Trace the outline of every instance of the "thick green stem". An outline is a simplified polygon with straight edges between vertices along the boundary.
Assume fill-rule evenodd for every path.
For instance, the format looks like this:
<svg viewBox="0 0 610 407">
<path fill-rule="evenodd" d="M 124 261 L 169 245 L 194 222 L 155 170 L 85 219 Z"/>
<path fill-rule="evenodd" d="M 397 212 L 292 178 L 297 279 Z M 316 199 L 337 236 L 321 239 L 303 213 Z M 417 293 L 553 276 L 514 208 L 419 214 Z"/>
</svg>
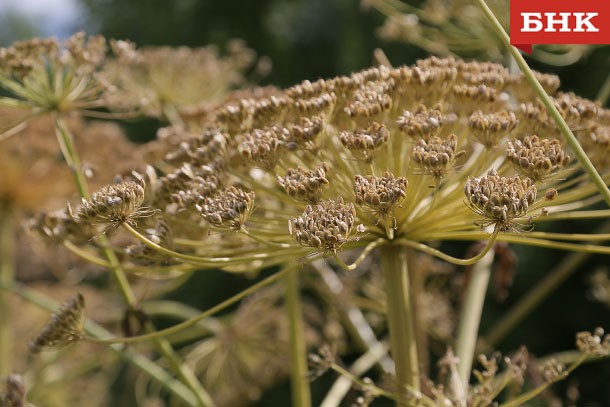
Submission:
<svg viewBox="0 0 610 407">
<path fill-rule="evenodd" d="M 14 265 L 15 235 L 13 214 L 12 211 L 4 209 L 0 211 L 0 285 L 7 286 L 13 283 L 15 270 Z M 11 314 L 12 314 L 8 300 L 8 294 L 4 289 L 0 289 L 0 377 L 5 377 L 12 372 L 12 337 Z"/>
<path fill-rule="evenodd" d="M 292 400 L 292 406 L 297 407 L 307 407 L 311 406 L 311 394 L 309 385 L 306 348 L 303 323 L 298 276 L 298 269 L 294 268 L 289 271 L 285 277 L 286 285 L 286 303 L 289 320 L 291 356 L 291 378 Z"/>
<path fill-rule="evenodd" d="M 154 338 L 153 342 L 160 354 L 166 358 L 184 384 L 192 391 L 200 406 L 212 406 L 214 402 L 190 369 L 180 360 L 167 340 L 163 338 Z M 55 128 L 58 141 L 63 155 L 74 174 L 76 186 L 81 197 L 85 199 L 90 198 L 81 162 L 73 141 L 73 136 L 65 123 L 62 116 L 58 114 L 55 118 Z M 111 266 L 110 270 L 127 305 L 132 309 L 137 309 L 138 301 L 131 287 L 124 271 L 106 236 L 101 234 L 98 238 L 102 252 Z M 154 328 L 151 323 L 147 323 L 145 327 L 148 332 L 152 332 Z"/>
<path fill-rule="evenodd" d="M 566 141 L 573 151 L 584 170 L 589 176 L 608 205 L 610 205 L 610 190 L 589 159 L 587 155 L 563 118 L 537 79 L 520 52 L 510 44 L 510 38 L 500 23 L 487 5 L 484 0 L 475 0 L 483 12 L 490 21 L 493 28 L 502 41 L 514 58 L 530 85 L 539 97 L 545 106 L 550 116 L 552 117 Z"/>
<path fill-rule="evenodd" d="M 461 381 L 463 389 L 467 389 L 477 342 L 480 320 L 483 309 L 484 302 L 491 273 L 491 268 L 494 256 L 494 250 L 492 249 L 477 263 L 472 266 L 467 290 L 459 324 L 456 345 L 456 355 L 459 360 L 458 365 L 458 371 Z"/>
<path fill-rule="evenodd" d="M 380 248 L 381 262 L 381 267 L 383 271 L 385 280 L 387 300 L 387 311 L 388 325 L 392 355 L 395 363 L 396 378 L 401 390 L 399 406 L 408 406 L 408 395 L 412 392 L 419 392 L 420 386 L 420 378 L 414 319 L 413 315 L 412 296 L 409 282 L 407 256 L 406 250 L 399 246 L 387 245 Z"/>
</svg>

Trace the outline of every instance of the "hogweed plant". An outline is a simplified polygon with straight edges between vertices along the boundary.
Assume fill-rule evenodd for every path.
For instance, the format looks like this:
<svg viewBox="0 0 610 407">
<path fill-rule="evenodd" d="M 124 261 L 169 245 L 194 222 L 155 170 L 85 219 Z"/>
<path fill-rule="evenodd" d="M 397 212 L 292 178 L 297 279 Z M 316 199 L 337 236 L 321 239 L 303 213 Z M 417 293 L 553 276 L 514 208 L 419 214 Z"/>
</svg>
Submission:
<svg viewBox="0 0 610 407">
<path fill-rule="evenodd" d="M 79 294 L 55 312 L 48 326 L 30 343 L 34 352 L 83 340 L 109 345 L 145 371 L 175 399 L 186 405 L 227 405 L 232 379 L 250 399 L 284 373 L 285 360 L 278 360 L 277 349 L 288 349 L 293 406 L 311 405 L 306 355 L 308 347 L 341 339 L 312 322 L 312 304 L 302 302 L 300 286 L 316 272 L 314 287 L 328 285 L 325 298 L 341 317 L 344 332 L 363 346 L 362 365 L 379 365 L 394 376 L 386 389 L 343 368 L 328 351 L 314 358 L 316 369 L 333 368 L 364 390 L 360 405 L 385 396 L 400 405 L 449 406 L 523 405 L 586 360 L 606 356 L 610 351 L 604 332 L 580 333 L 577 342 L 580 352 L 565 359 L 550 359 L 542 365 L 543 384 L 504 399 L 503 389 L 524 383 L 526 351 L 504 359 L 507 369 L 501 374 L 499 356 L 483 357 L 470 382 L 481 311 L 496 245 L 500 242 L 608 255 L 607 234 L 574 234 L 537 231 L 536 225 L 560 220 L 608 217 L 608 209 L 589 209 L 604 198 L 589 178 L 591 168 L 570 157 L 575 154 L 559 134 L 565 122 L 587 149 L 604 185 L 608 184 L 607 160 L 610 112 L 594 102 L 558 90 L 559 79 L 550 75 L 537 75 L 560 119 L 535 97 L 525 77 L 496 64 L 432 57 L 404 67 L 377 66 L 346 76 L 303 82 L 284 90 L 269 88 L 241 91 L 206 109 L 179 109 L 177 102 L 159 96 L 156 111 L 171 110 L 170 124 L 149 147 L 155 160 L 89 195 L 72 134 L 61 117 L 66 110 L 86 112 L 107 102 L 106 95 L 136 82 L 125 80 L 113 85 L 91 53 L 100 49 L 101 39 L 85 42 L 77 36 L 64 51 L 46 46 L 31 49 L 44 66 L 22 74 L 13 70 L 15 49 L 3 50 L 3 86 L 14 94 L 5 103 L 53 113 L 63 155 L 75 174 L 82 201 L 34 219 L 29 225 L 38 235 L 111 272 L 126 304 L 124 337 L 110 335 L 83 321 L 84 299 Z M 132 286 L 140 278 L 184 275 L 210 268 L 256 277 L 262 270 L 280 270 L 203 313 L 180 307 L 184 322 L 156 332 L 147 317 L 146 304 L 135 296 Z M 426 273 L 419 259 L 432 257 L 457 266 L 472 266 L 455 338 L 446 338 L 447 355 L 441 359 L 438 379 L 423 361 L 429 356 L 426 311 Z M 348 274 L 380 269 L 384 286 L 376 291 L 389 336 L 389 351 L 356 303 L 340 295 L 342 282 L 333 280 L 344 271 Z M 118 344 L 151 342 L 165 359 L 152 366 Z M 443 241 L 483 242 L 471 257 L 457 258 L 441 250 Z M 214 320 L 212 315 L 258 291 L 259 301 L 244 301 L 230 320 Z M 170 347 L 170 337 L 188 334 L 195 344 L 180 355 Z M 2 284 L 36 301 L 36 295 L 21 286 Z M 342 399 L 339 389 L 324 402 L 336 406 Z M 133 52 L 127 43 L 116 43 L 121 52 Z M 288 323 L 280 322 L 283 304 Z M 53 95 L 53 103 L 39 102 Z M 278 342 L 274 350 L 265 340 Z"/>
</svg>

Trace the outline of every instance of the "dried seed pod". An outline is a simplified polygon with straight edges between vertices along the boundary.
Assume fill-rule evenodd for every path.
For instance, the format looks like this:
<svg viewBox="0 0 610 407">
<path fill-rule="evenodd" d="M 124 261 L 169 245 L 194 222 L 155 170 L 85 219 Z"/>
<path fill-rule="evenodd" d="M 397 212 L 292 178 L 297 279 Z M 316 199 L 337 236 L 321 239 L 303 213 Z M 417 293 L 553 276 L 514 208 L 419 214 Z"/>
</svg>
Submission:
<svg viewBox="0 0 610 407">
<path fill-rule="evenodd" d="M 3 381 L 3 385 L 0 391 L 0 405 L 7 407 L 24 407 L 28 406 L 26 399 L 26 387 L 22 376 L 17 374 L 9 374 Z"/>
<path fill-rule="evenodd" d="M 96 234 L 95 228 L 90 224 L 79 222 L 72 213 L 71 209 L 69 206 L 64 209 L 49 213 L 42 213 L 30 221 L 28 226 L 30 230 L 35 232 L 44 240 L 52 244 L 58 244 L 66 240 L 69 240 L 76 244 L 83 244 L 91 240 Z"/>
<path fill-rule="evenodd" d="M 277 177 L 278 181 L 286 193 L 290 196 L 303 201 L 314 204 L 319 201 L 323 189 L 329 182 L 325 175 L 328 170 L 328 164 L 323 165 L 311 171 L 301 167 L 295 169 L 291 168 L 284 177 Z"/>
<path fill-rule="evenodd" d="M 527 136 L 521 141 L 517 140 L 508 143 L 507 157 L 513 164 L 518 171 L 527 176 L 536 182 L 542 181 L 555 172 L 566 166 L 569 162 L 570 158 L 564 151 L 560 143 L 557 139 L 540 139 L 537 135 Z"/>
<path fill-rule="evenodd" d="M 610 126 L 606 125 L 607 126 L 597 124 L 590 126 L 587 132 L 578 133 L 579 141 L 594 165 L 600 171 L 607 171 L 610 167 Z"/>
<path fill-rule="evenodd" d="M 508 136 L 513 129 L 517 126 L 518 122 L 513 112 L 501 111 L 496 113 L 484 114 L 480 110 L 473 113 L 468 120 L 468 125 L 471 130 L 471 134 L 479 143 L 483 144 L 486 148 L 490 148 L 500 143 L 503 138 Z"/>
<path fill-rule="evenodd" d="M 397 120 L 397 124 L 399 129 L 411 137 L 418 137 L 427 140 L 438 134 L 445 120 L 445 118 L 440 109 L 436 107 L 428 110 L 425 106 L 421 105 L 415 112 L 405 111 L 403 113 Z"/>
<path fill-rule="evenodd" d="M 432 137 L 427 141 L 423 139 L 419 139 L 414 147 L 412 154 L 413 160 L 416 163 L 428 173 L 438 180 L 442 179 L 454 165 L 457 158 L 463 155 L 464 151 L 457 151 L 457 135 L 451 134 L 446 140 L 442 139 L 436 136 Z"/>
<path fill-rule="evenodd" d="M 408 183 L 407 179 L 403 177 L 396 178 L 393 174 L 387 172 L 381 177 L 368 175 L 368 176 L 355 175 L 354 192 L 356 204 L 366 207 L 379 214 L 386 214 L 401 204 L 406 197 L 406 190 Z"/>
<path fill-rule="evenodd" d="M 294 106 L 299 113 L 311 116 L 319 116 L 327 118 L 331 115 L 337 102 L 337 95 L 333 92 L 327 92 L 317 96 L 305 99 L 303 98 L 295 99 Z"/>
<path fill-rule="evenodd" d="M 289 219 L 289 232 L 293 238 L 303 246 L 308 246 L 323 252 L 326 255 L 331 254 L 335 254 L 343 245 L 349 241 L 351 231 L 354 224 L 356 215 L 353 203 L 345 203 L 340 196 L 335 200 L 331 200 L 323 201 L 315 205 L 308 205 L 301 216 Z"/>
<path fill-rule="evenodd" d="M 244 158 L 252 160 L 266 169 L 273 170 L 281 157 L 282 151 L 286 145 L 286 140 L 290 135 L 289 129 L 277 126 L 260 129 L 255 129 L 251 132 L 243 134 L 238 148 Z"/>
<path fill-rule="evenodd" d="M 378 149 L 388 141 L 389 137 L 389 132 L 385 126 L 376 122 L 372 122 L 368 128 L 364 129 L 358 129 L 352 132 L 345 131 L 340 133 L 340 141 L 356 158 L 368 163 L 371 162 L 377 149 Z"/>
<path fill-rule="evenodd" d="M 390 94 L 394 90 L 395 82 L 391 78 L 387 80 L 366 82 L 354 92 L 354 100 L 345 107 L 344 112 L 350 117 L 365 117 L 369 118 L 377 116 L 388 110 L 392 107 L 392 98 Z"/>
<path fill-rule="evenodd" d="M 467 105 L 472 105 L 472 102 L 483 103 L 492 103 L 498 100 L 498 94 L 496 90 L 483 84 L 479 85 L 470 85 L 460 84 L 453 87 L 453 94 L 458 102 L 463 102 Z"/>
<path fill-rule="evenodd" d="M 464 190 L 470 208 L 477 214 L 483 217 L 482 221 L 476 223 L 481 226 L 495 225 L 502 231 L 512 231 L 517 229 L 513 220 L 524 216 L 536 199 L 537 190 L 533 182 L 528 178 L 522 179 L 517 175 L 510 178 L 502 177 L 494 170 L 490 170 L 487 175 L 479 178 L 475 177 L 470 177 L 465 185 Z"/>
<path fill-rule="evenodd" d="M 196 208 L 204 219 L 216 228 L 237 231 L 242 229 L 249 218 L 254 208 L 254 200 L 255 196 L 254 192 L 247 192 L 235 186 L 231 186 L 227 190 L 220 192 L 215 197 L 208 197 L 204 198 L 201 204 L 197 204 Z"/>
<path fill-rule="evenodd" d="M 298 146 L 311 147 L 309 148 L 315 147 L 315 138 L 319 135 L 323 128 L 323 119 L 317 115 L 313 117 L 301 117 L 298 124 L 296 124 L 290 128 L 289 144 L 288 146 L 290 150 L 290 143 L 294 143 Z"/>
<path fill-rule="evenodd" d="M 135 173 L 136 181 L 126 181 L 113 185 L 108 185 L 93 193 L 88 201 L 83 199 L 82 204 L 77 213 L 77 218 L 84 223 L 95 224 L 106 224 L 111 228 L 115 228 L 124 223 L 129 224 L 133 226 L 138 218 L 151 216 L 156 212 L 148 208 L 142 206 L 145 198 L 144 189 L 145 184 L 143 178 Z"/>
<path fill-rule="evenodd" d="M 84 298 L 79 292 L 75 296 L 62 305 L 60 309 L 51 315 L 51 319 L 39 334 L 27 344 L 32 353 L 39 353 L 41 350 L 59 348 L 74 342 L 81 340 L 84 334 L 83 330 L 85 315 L 85 303 Z"/>
<path fill-rule="evenodd" d="M 543 377 L 546 383 L 553 383 L 557 381 L 562 380 L 569 375 L 565 365 L 559 362 L 554 358 L 550 358 L 545 361 L 540 368 Z"/>
<path fill-rule="evenodd" d="M 577 333 L 576 338 L 576 347 L 582 352 L 588 355 L 597 357 L 602 356 L 606 356 L 610 354 L 610 335 L 604 335 L 604 330 L 600 326 L 592 332 L 585 331 Z"/>
</svg>

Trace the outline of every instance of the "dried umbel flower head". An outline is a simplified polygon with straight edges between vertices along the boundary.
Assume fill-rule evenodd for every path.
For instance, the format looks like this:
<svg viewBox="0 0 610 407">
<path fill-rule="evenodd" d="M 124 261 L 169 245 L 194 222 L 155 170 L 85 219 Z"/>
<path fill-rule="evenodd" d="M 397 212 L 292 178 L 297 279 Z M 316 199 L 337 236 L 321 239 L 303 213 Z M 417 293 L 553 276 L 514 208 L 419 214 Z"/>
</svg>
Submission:
<svg viewBox="0 0 610 407">
<path fill-rule="evenodd" d="M 354 188 L 355 204 L 366 207 L 376 214 L 383 215 L 390 213 L 393 209 L 401 204 L 406 197 L 406 190 L 408 183 L 407 179 L 403 177 L 396 177 L 387 171 L 382 177 L 368 175 L 366 176 L 356 175 L 354 182 Z"/>
<path fill-rule="evenodd" d="M 514 130 L 518 123 L 515 114 L 512 112 L 503 111 L 495 113 L 485 114 L 480 111 L 476 111 L 469 117 L 469 126 L 472 132 L 473 137 L 487 148 L 497 145 Z"/>
<path fill-rule="evenodd" d="M 25 397 L 26 395 L 26 388 L 22 376 L 15 374 L 9 374 L 3 381 L 3 385 L 0 391 L 0 405 L 7 407 L 26 407 L 27 405 Z"/>
<path fill-rule="evenodd" d="M 286 90 L 266 88 L 233 94 L 226 102 L 208 111 L 205 121 L 170 127 L 158 145 L 158 163 L 151 173 L 146 204 L 161 210 L 181 244 L 175 250 L 188 248 L 189 256 L 201 257 L 202 264 L 213 264 L 234 270 L 255 270 L 308 255 L 333 254 L 339 250 L 365 250 L 363 258 L 377 245 L 389 241 L 438 253 L 425 243 L 452 238 L 480 241 L 482 234 L 479 226 L 498 224 L 498 232 L 518 231 L 519 218 L 551 221 L 556 212 L 567 210 L 575 200 L 592 199 L 596 192 L 590 185 L 557 177 L 543 177 L 534 188 L 534 177 L 514 176 L 514 170 L 504 148 L 484 148 L 498 145 L 506 138 L 525 139 L 541 116 L 530 116 L 520 111 L 524 93 L 519 90 L 525 81 L 499 65 L 431 57 L 407 68 L 376 67 L 338 78 L 302 83 Z M 596 133 L 602 134 L 608 126 L 600 111 L 576 99 L 557 95 L 566 111 L 580 112 L 580 118 L 572 120 L 583 134 L 597 124 Z M 357 240 L 350 238 L 353 226 L 361 223 L 368 233 Z M 538 190 L 547 197 L 544 210 L 535 201 Z M 539 141 L 559 157 L 563 154 L 540 136 Z M 551 167 L 565 163 L 565 159 L 553 159 Z M 543 106 L 535 105 L 540 115 L 547 116 Z M 580 172 L 577 165 L 572 165 L 564 171 Z M 522 244 L 534 243 L 533 239 L 523 238 Z M 460 192 L 466 187 L 466 205 Z M 483 176 L 479 176 L 490 168 L 497 169 Z M 552 190 L 562 192 L 555 200 Z M 209 227 L 222 230 L 209 234 Z M 540 210 L 550 215 L 542 219 Z M 517 155 L 517 142 L 511 141 Z"/>
<path fill-rule="evenodd" d="M 243 134 L 241 142 L 239 146 L 239 150 L 244 157 L 252 160 L 260 165 L 264 168 L 273 170 L 278 162 L 283 151 L 286 147 L 286 140 L 289 135 L 289 131 L 284 128 L 273 127 L 275 128 L 256 129 L 249 133 Z"/>
<path fill-rule="evenodd" d="M 367 163 L 371 162 L 374 156 L 376 150 L 387 143 L 389 136 L 389 132 L 385 126 L 374 121 L 368 128 L 341 132 L 339 137 L 342 144 L 353 154 L 356 159 L 360 159 Z"/>
<path fill-rule="evenodd" d="M 428 109 L 424 106 L 420 105 L 415 112 L 405 110 L 402 115 L 398 117 L 397 122 L 398 128 L 411 137 L 419 137 L 427 140 L 438 134 L 445 120 L 444 116 L 439 108 Z"/>
<path fill-rule="evenodd" d="M 92 224 L 105 224 L 114 229 L 124 223 L 134 226 L 138 218 L 152 216 L 155 211 L 143 206 L 145 196 L 144 189 L 145 185 L 142 177 L 137 174 L 137 179 L 134 181 L 124 181 L 118 184 L 105 186 L 92 194 L 89 200 L 82 199 L 82 204 L 76 215 L 81 222 Z"/>
<path fill-rule="evenodd" d="M 535 182 L 539 182 L 568 165 L 570 159 L 569 155 L 565 153 L 561 145 L 557 139 L 541 139 L 535 135 L 531 136 L 527 136 L 522 140 L 516 140 L 508 143 L 507 155 L 508 159 L 512 162 L 519 172 L 529 177 Z"/>
<path fill-rule="evenodd" d="M 310 171 L 302 167 L 288 169 L 287 174 L 283 177 L 278 176 L 278 181 L 286 193 L 290 196 L 303 201 L 313 204 L 317 203 L 320 199 L 323 188 L 329 184 L 326 174 L 328 170 L 328 166 L 324 164 L 314 170 Z"/>
<path fill-rule="evenodd" d="M 214 321 L 212 334 L 188 347 L 184 353 L 186 365 L 192 369 L 218 405 L 229 406 L 250 405 L 261 397 L 264 391 L 286 377 L 290 371 L 284 356 L 289 352 L 288 331 L 288 321 L 285 317 L 281 303 L 278 299 L 283 294 L 275 287 L 260 291 L 242 303 L 235 313 Z"/>
<path fill-rule="evenodd" d="M 464 192 L 467 198 L 470 208 L 484 219 L 478 223 L 483 226 L 494 225 L 501 231 L 511 231 L 517 229 L 514 220 L 523 217 L 527 214 L 529 207 L 533 205 L 536 199 L 537 189 L 529 178 L 521 179 L 518 175 L 508 178 L 499 175 L 495 170 L 490 170 L 486 176 L 469 178 L 464 188 Z"/>
<path fill-rule="evenodd" d="M 607 172 L 610 167 L 610 129 L 606 126 L 600 126 L 595 124 L 590 126 L 588 131 L 576 133 L 580 142 L 598 171 L 603 172 Z"/>
<path fill-rule="evenodd" d="M 166 115 L 168 106 L 180 110 L 186 107 L 203 103 L 207 104 L 220 100 L 234 86 L 244 82 L 243 72 L 254 63 L 255 53 L 238 41 L 229 45 L 227 55 L 221 56 L 218 49 L 212 46 L 201 48 L 173 47 L 145 47 L 138 49 L 130 41 L 111 41 L 110 45 L 116 58 L 109 58 L 101 74 L 112 86 L 106 94 L 106 103 L 113 108 L 132 110 L 136 109 L 150 116 L 157 117 Z"/>
<path fill-rule="evenodd" d="M 610 335 L 604 335 L 604 330 L 600 326 L 592 332 L 585 331 L 577 333 L 576 338 L 576 347 L 582 352 L 590 356 L 597 357 L 610 355 Z"/>
<path fill-rule="evenodd" d="M 255 193 L 246 191 L 233 185 L 226 190 L 219 192 L 215 197 L 205 197 L 201 203 L 195 206 L 203 218 L 213 226 L 217 228 L 238 231 L 242 229 L 249 218 L 254 206 Z"/>
<path fill-rule="evenodd" d="M 94 237 L 96 233 L 92 225 L 80 222 L 73 214 L 70 206 L 61 210 L 49 213 L 42 213 L 30 220 L 28 226 L 31 231 L 37 233 L 43 240 L 53 244 L 57 244 L 67 240 L 77 244 L 82 244 L 89 241 Z"/>
<path fill-rule="evenodd" d="M 356 215 L 355 209 L 352 203 L 344 203 L 343 199 L 340 197 L 335 200 L 329 200 L 321 202 L 315 205 L 308 205 L 302 215 L 298 217 L 290 219 L 289 224 L 289 232 L 301 245 L 311 247 L 326 254 L 335 254 L 346 243 L 350 240 L 350 236 L 354 223 Z"/>
<path fill-rule="evenodd" d="M 427 141 L 423 139 L 419 139 L 413 149 L 413 161 L 422 167 L 428 173 L 438 180 L 442 179 L 446 174 L 455 164 L 455 160 L 464 154 L 464 151 L 457 151 L 458 141 L 456 134 L 452 134 L 446 139 L 435 136 Z"/>
<path fill-rule="evenodd" d="M 35 39 L 16 43 L 7 48 L 0 48 L 0 86 L 9 93 L 9 98 L 13 100 L 13 106 L 47 112 L 87 111 L 104 105 L 101 99 L 106 88 L 93 73 L 99 70 L 105 59 L 106 49 L 105 40 L 100 36 L 87 37 L 81 31 L 68 39 L 62 48 L 55 39 Z"/>
<path fill-rule="evenodd" d="M 81 340 L 84 334 L 85 304 L 84 298 L 79 292 L 75 296 L 62 305 L 60 309 L 51 315 L 51 319 L 39 334 L 32 340 L 28 344 L 29 348 L 32 353 L 38 353 L 43 350 L 48 349 L 55 349 L 63 347 L 71 343 Z"/>
<path fill-rule="evenodd" d="M 552 383 L 563 379 L 567 377 L 568 373 L 565 365 L 559 362 L 554 358 L 550 358 L 543 363 L 540 367 L 544 380 L 548 383 Z"/>
</svg>

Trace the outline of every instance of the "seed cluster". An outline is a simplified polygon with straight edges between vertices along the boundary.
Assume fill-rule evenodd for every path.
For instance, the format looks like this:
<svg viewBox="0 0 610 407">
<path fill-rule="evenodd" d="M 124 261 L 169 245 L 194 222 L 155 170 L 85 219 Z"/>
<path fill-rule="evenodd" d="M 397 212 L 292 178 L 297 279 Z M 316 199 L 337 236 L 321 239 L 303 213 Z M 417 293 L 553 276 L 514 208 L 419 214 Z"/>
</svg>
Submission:
<svg viewBox="0 0 610 407">
<path fill-rule="evenodd" d="M 517 175 L 509 178 L 498 175 L 495 170 L 490 170 L 487 175 L 479 178 L 471 176 L 465 185 L 464 190 L 470 208 L 485 219 L 481 225 L 495 224 L 502 231 L 510 231 L 515 229 L 513 220 L 524 216 L 536 199 L 537 189 L 529 178 L 522 179 Z"/>
<path fill-rule="evenodd" d="M 398 117 L 397 122 L 398 128 L 409 136 L 428 139 L 438 134 L 442 125 L 444 122 L 444 117 L 439 107 L 437 108 L 428 109 L 422 105 L 414 112 L 408 111 L 404 111 L 402 115 Z"/>
<path fill-rule="evenodd" d="M 284 177 L 277 177 L 279 183 L 288 195 L 297 199 L 303 201 L 313 204 L 317 203 L 320 199 L 323 188 L 329 184 L 326 174 L 328 170 L 328 165 L 325 164 L 311 171 L 301 167 L 289 169 Z"/>
<path fill-rule="evenodd" d="M 289 231 L 292 237 L 299 243 L 304 246 L 308 246 L 321 251 L 325 254 L 335 254 L 343 245 L 349 241 L 350 235 L 355 221 L 356 215 L 355 209 L 353 203 L 345 203 L 340 196 L 335 200 L 329 200 L 321 202 L 315 205 L 308 205 L 302 215 L 298 217 L 290 219 L 289 224 Z"/>
<path fill-rule="evenodd" d="M 60 309 L 51 315 L 51 319 L 43 329 L 33 340 L 28 343 L 28 347 L 32 353 L 37 353 L 45 349 L 49 349 L 64 346 L 72 342 L 79 341 L 83 335 L 83 330 L 85 306 L 84 297 L 79 293 L 62 305 Z"/>
<path fill-rule="evenodd" d="M 421 166 L 424 170 L 435 178 L 440 180 L 446 175 L 447 171 L 451 169 L 455 163 L 455 159 L 463 155 L 464 151 L 457 151 L 457 146 L 458 140 L 456 134 L 452 134 L 446 139 L 435 136 L 427 141 L 423 139 L 419 139 L 413 149 L 412 157 L 414 162 Z"/>
<path fill-rule="evenodd" d="M 606 356 L 610 354 L 610 335 L 604 335 L 604 330 L 600 327 L 591 332 L 585 331 L 577 333 L 576 341 L 576 345 L 579 350 L 587 355 L 596 356 Z"/>
<path fill-rule="evenodd" d="M 254 192 L 247 192 L 240 188 L 232 186 L 224 191 L 220 192 L 214 197 L 208 197 L 204 198 L 202 203 L 195 206 L 203 218 L 213 226 L 220 229 L 225 229 L 237 231 L 243 227 L 250 216 L 253 209 L 255 195 Z"/>
<path fill-rule="evenodd" d="M 358 159 L 362 160 L 367 163 L 370 163 L 373 159 L 375 151 L 387 142 L 389 138 L 389 132 L 384 125 L 376 122 L 373 122 L 370 126 L 365 129 L 358 129 L 350 132 L 346 131 L 342 132 L 339 137 L 342 144 Z"/>
<path fill-rule="evenodd" d="M 499 144 L 502 139 L 510 135 L 519 122 L 513 112 L 504 111 L 486 114 L 480 111 L 475 111 L 470 117 L 468 123 L 474 138 L 488 148 Z"/>
<path fill-rule="evenodd" d="M 401 203 L 406 197 L 406 190 L 408 183 L 407 179 L 403 177 L 394 177 L 393 174 L 387 172 L 381 177 L 369 175 L 365 176 L 355 175 L 354 188 L 355 204 L 365 206 L 377 213 L 382 214 L 386 214 Z"/>
<path fill-rule="evenodd" d="M 537 135 L 527 136 L 522 140 L 515 140 L 508 143 L 508 148 L 506 153 L 508 158 L 520 172 L 532 179 L 533 181 L 538 182 L 543 180 L 553 173 L 569 164 L 570 158 L 564 151 L 560 143 L 557 139 L 540 139 Z"/>
<path fill-rule="evenodd" d="M 244 157 L 258 163 L 264 168 L 272 170 L 279 161 L 281 152 L 285 146 L 284 140 L 289 134 L 288 130 L 284 128 L 279 128 L 274 128 L 255 129 L 251 132 L 247 133 L 243 135 L 239 150 Z"/>
<path fill-rule="evenodd" d="M 136 181 L 125 181 L 118 184 L 105 186 L 91 195 L 91 199 L 82 201 L 82 205 L 77 212 L 77 216 L 79 220 L 92 224 L 107 224 L 112 227 L 116 227 L 123 223 L 134 224 L 137 218 L 152 215 L 152 212 L 146 208 L 142 207 L 145 196 L 143 179 L 141 177 Z"/>
</svg>

